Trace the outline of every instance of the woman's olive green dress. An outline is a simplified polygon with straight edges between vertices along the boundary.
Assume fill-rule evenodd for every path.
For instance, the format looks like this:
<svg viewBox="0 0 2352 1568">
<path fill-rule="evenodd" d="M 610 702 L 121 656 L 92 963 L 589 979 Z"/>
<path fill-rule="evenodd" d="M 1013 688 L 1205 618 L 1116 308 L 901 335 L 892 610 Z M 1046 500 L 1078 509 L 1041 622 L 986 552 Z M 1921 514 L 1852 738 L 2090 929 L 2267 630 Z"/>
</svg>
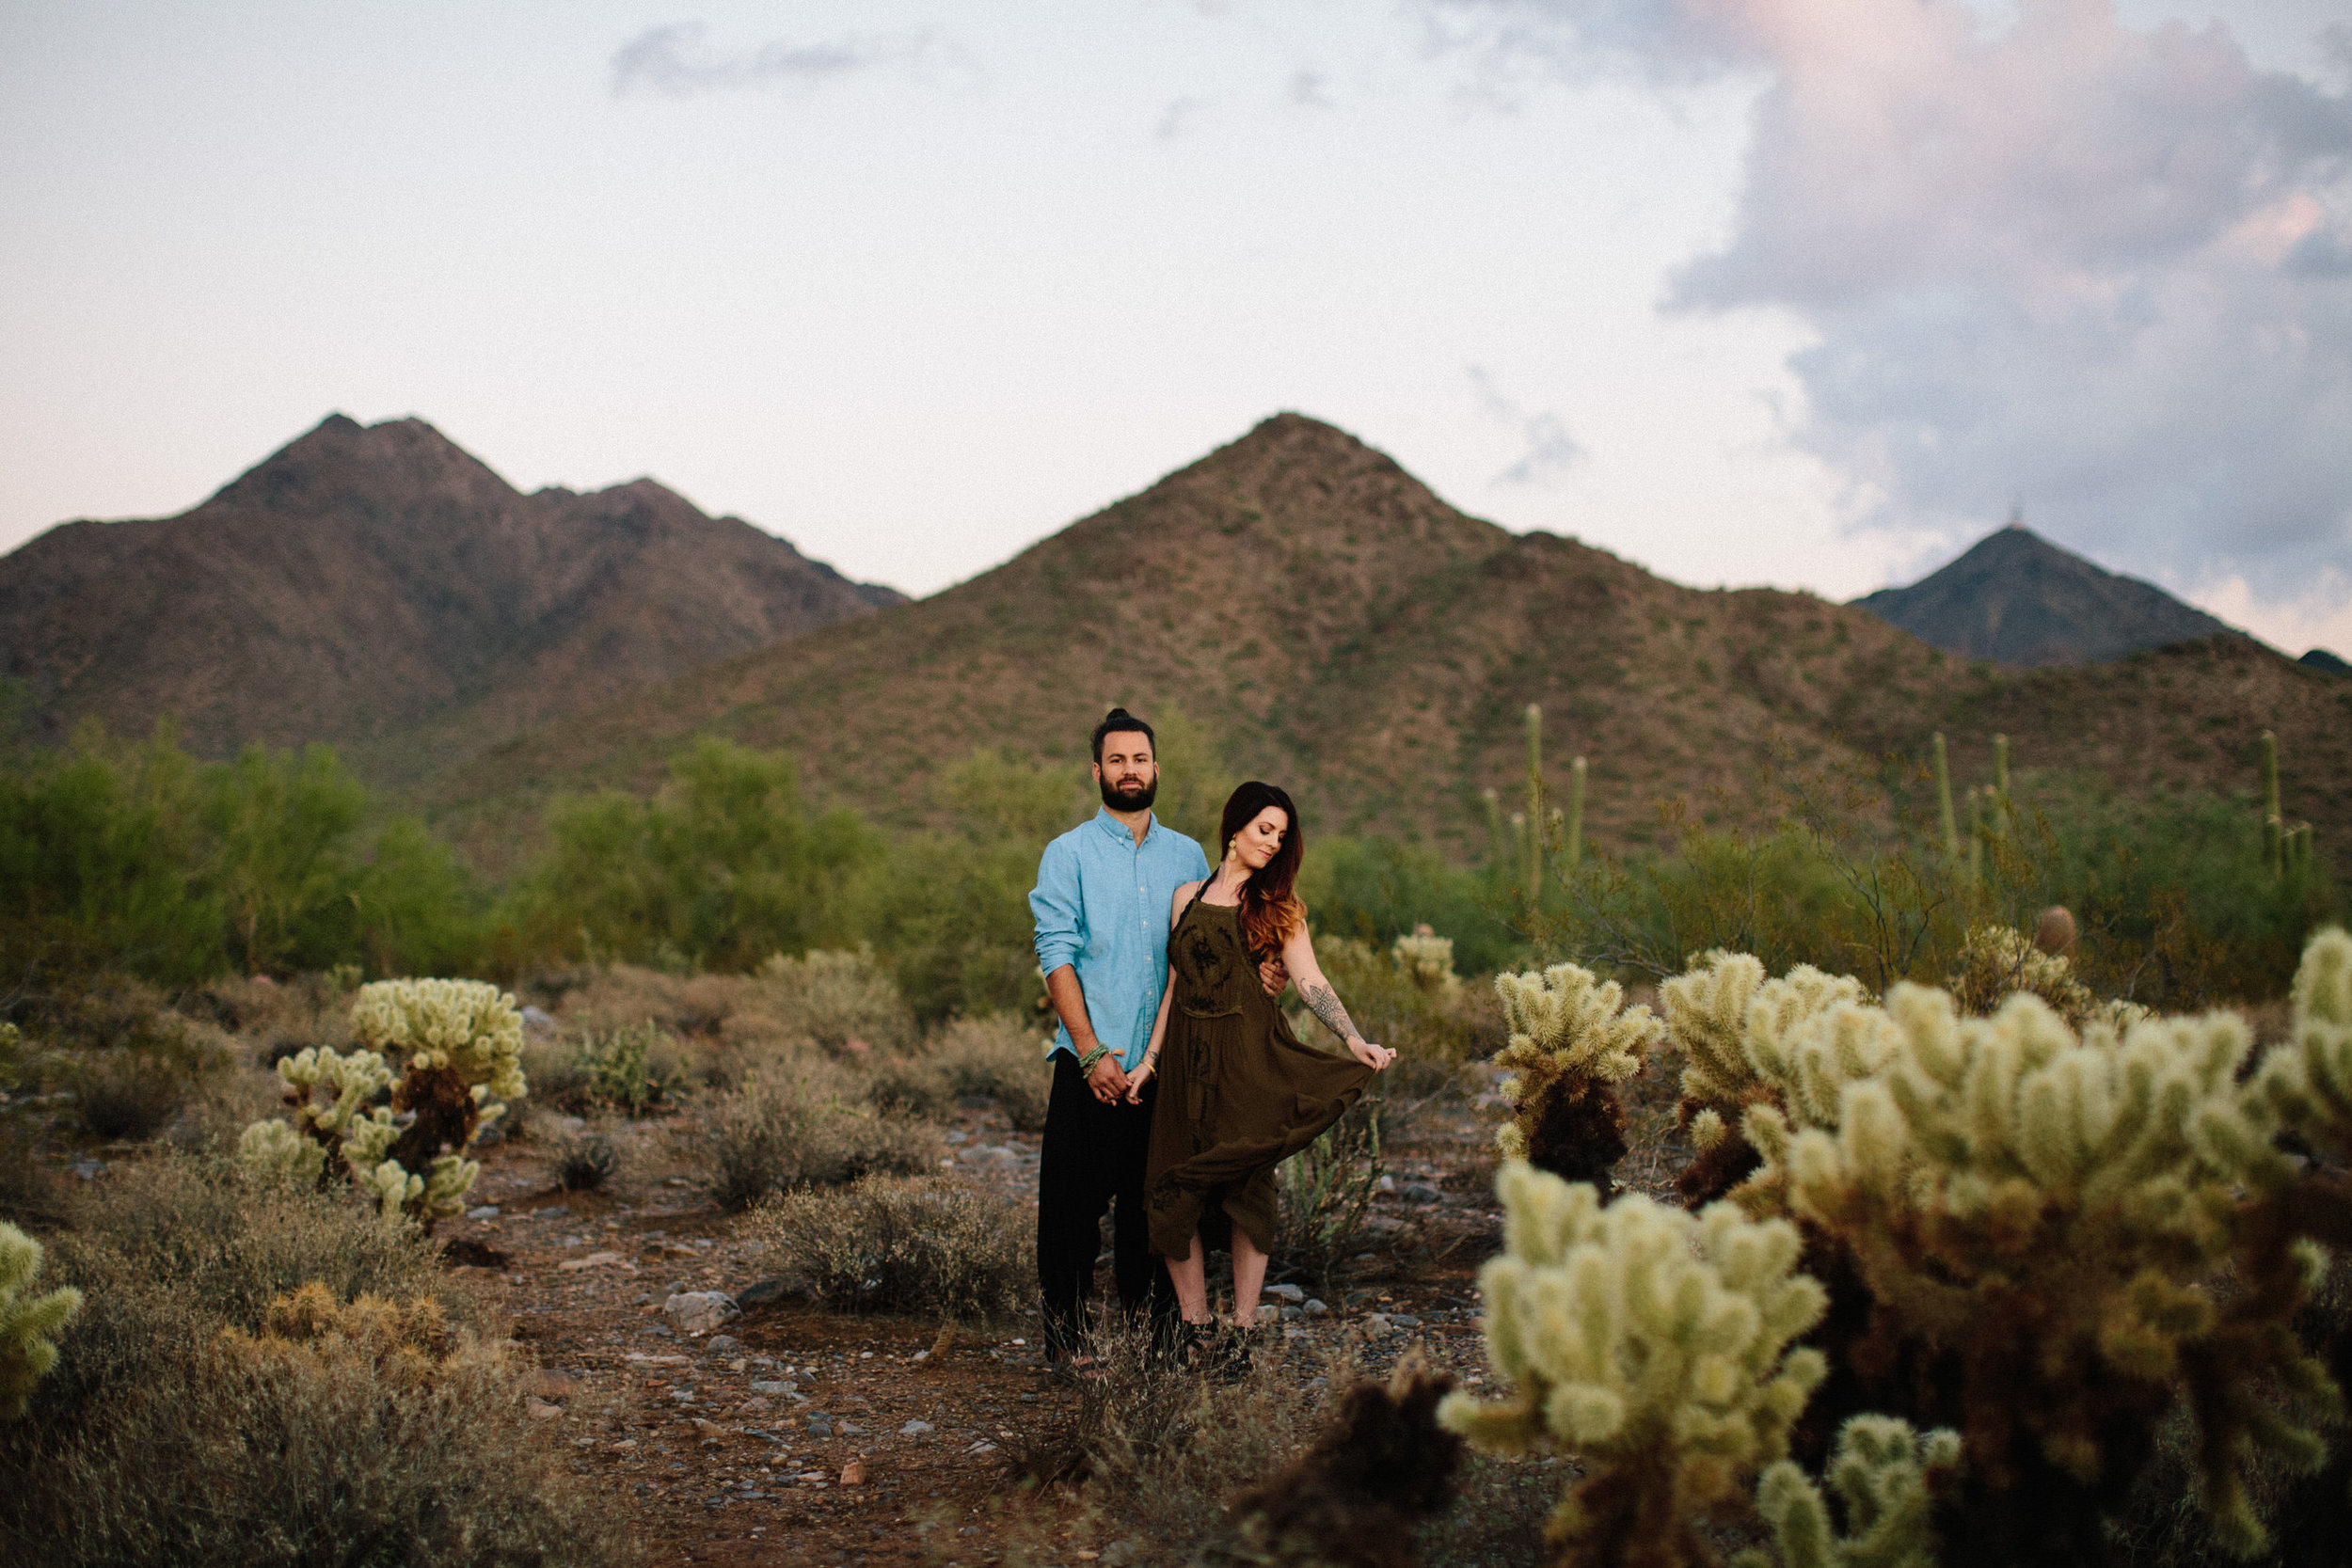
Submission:
<svg viewBox="0 0 2352 1568">
<path fill-rule="evenodd" d="M 1356 1101 L 1374 1070 L 1347 1055 L 1336 1055 L 1303 1045 L 1263 987 L 1235 907 L 1206 904 L 1196 895 L 1180 916 L 1168 941 L 1171 979 L 1176 989 L 1161 1055 L 1145 1182 L 1152 1252 L 1168 1259 L 1185 1259 L 1196 1229 L 1211 1247 L 1230 1245 L 1230 1225 L 1237 1225 L 1262 1251 L 1273 1251 L 1279 1227 L 1274 1171 L 1279 1162 L 1308 1146 Z"/>
</svg>

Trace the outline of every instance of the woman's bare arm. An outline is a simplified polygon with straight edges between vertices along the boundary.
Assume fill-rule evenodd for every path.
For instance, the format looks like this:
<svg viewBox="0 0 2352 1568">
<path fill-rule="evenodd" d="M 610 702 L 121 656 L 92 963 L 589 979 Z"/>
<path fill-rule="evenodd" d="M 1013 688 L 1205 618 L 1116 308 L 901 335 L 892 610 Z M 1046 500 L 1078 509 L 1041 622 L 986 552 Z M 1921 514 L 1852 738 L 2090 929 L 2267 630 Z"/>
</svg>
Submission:
<svg viewBox="0 0 2352 1568">
<path fill-rule="evenodd" d="M 1364 1039 L 1317 964 L 1311 937 L 1303 924 L 1283 942 L 1282 958 L 1306 1004 L 1359 1060 L 1378 1069 L 1393 1059 L 1395 1052 Z"/>
</svg>

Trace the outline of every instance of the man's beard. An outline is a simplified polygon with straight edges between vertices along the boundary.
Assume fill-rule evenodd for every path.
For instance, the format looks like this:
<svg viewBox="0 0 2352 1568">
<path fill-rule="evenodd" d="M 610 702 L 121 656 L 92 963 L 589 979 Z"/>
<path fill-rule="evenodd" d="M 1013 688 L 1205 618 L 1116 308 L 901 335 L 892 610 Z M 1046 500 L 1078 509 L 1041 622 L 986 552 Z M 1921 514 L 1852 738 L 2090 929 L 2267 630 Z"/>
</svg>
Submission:
<svg viewBox="0 0 2352 1568">
<path fill-rule="evenodd" d="M 1156 797 L 1157 780 L 1155 776 L 1139 784 L 1123 791 L 1107 776 L 1098 782 L 1104 806 L 1115 811 L 1129 812 L 1150 809 Z"/>
</svg>

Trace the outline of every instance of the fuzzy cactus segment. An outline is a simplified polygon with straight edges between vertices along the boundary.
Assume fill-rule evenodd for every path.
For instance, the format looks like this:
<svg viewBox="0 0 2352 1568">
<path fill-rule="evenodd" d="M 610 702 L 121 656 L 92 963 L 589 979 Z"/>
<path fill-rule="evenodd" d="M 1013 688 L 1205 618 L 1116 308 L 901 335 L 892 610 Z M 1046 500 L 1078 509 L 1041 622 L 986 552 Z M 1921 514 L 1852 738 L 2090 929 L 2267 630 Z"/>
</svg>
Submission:
<svg viewBox="0 0 2352 1568">
<path fill-rule="evenodd" d="M 520 1062 L 522 1040 L 521 1015 L 514 998 L 485 982 L 441 979 L 403 979 L 375 982 L 361 988 L 351 1010 L 354 1032 L 368 1045 L 405 1063 L 413 1073 L 452 1069 L 468 1086 L 483 1086 L 491 1099 L 517 1099 L 527 1091 Z"/>
<path fill-rule="evenodd" d="M 287 1086 L 287 1101 L 294 1106 L 298 1129 L 327 1138 L 340 1138 L 353 1120 L 391 1084 L 395 1073 L 379 1053 L 364 1050 L 343 1054 L 326 1047 L 312 1047 L 279 1060 L 277 1070 Z"/>
<path fill-rule="evenodd" d="M 2316 934 L 2308 943 L 2292 987 L 2289 1039 L 2285 1048 L 2269 1053 L 2251 1086 L 2248 1108 L 2264 1129 L 2280 1124 L 2342 1160 L 2352 1159 L 2352 935 L 2332 927 Z M 2274 1186 L 2289 1175 L 2281 1162 L 2267 1172 Z"/>
<path fill-rule="evenodd" d="M 240 1164 L 263 1180 L 304 1187 L 315 1186 L 322 1173 L 327 1154 L 321 1143 L 302 1135 L 283 1121 L 265 1119 L 247 1124 L 239 1137 L 237 1154 Z"/>
<path fill-rule="evenodd" d="M 56 1366 L 59 1354 L 54 1338 L 80 1310 L 83 1298 L 79 1291 L 68 1287 L 39 1295 L 30 1294 L 42 1264 L 42 1245 L 11 1225 L 0 1221 L 0 1419 L 23 1417 L 38 1383 Z"/>
<path fill-rule="evenodd" d="M 1505 1250 L 1483 1270 L 1489 1362 L 1515 1392 L 1495 1402 L 1455 1393 L 1441 1406 L 1440 1420 L 1485 1449 L 1506 1453 L 1547 1448 L 1581 1456 L 1587 1472 L 1552 1517 L 1565 1562 L 1663 1568 L 1715 1560 L 1692 1521 L 1701 1512 L 1732 1500 L 1757 1468 L 1784 1455 L 1789 1428 L 1827 1369 L 1820 1353 L 1791 1345 L 1820 1319 L 1827 1302 L 1820 1284 L 1796 1271 L 1800 1236 L 1787 1222 L 1753 1222 L 1726 1204 L 1694 1216 L 1632 1194 L 1604 1208 L 1597 1192 L 1511 1161 L 1497 1183 L 1506 1212 Z"/>
<path fill-rule="evenodd" d="M 1885 1003 L 1899 1042 L 1883 1070 L 1846 1085 L 1836 1128 L 1803 1128 L 1785 1140 L 1788 1209 L 1851 1257 L 1876 1307 L 1880 1349 L 1958 1370 L 1958 1418 L 1973 1471 L 1993 1490 L 2042 1497 L 2039 1527 L 2054 1541 L 2089 1542 L 2147 1457 L 2148 1433 L 2185 1384 L 2203 1429 L 2201 1490 L 2225 1538 L 2249 1550 L 2262 1537 L 2246 1499 L 2242 1470 L 2259 1448 L 2302 1468 L 2321 1451 L 2309 1423 L 2331 1417 L 2337 1402 L 2321 1367 L 2296 1344 L 2276 1300 L 2249 1292 L 2245 1318 L 2226 1317 L 2211 1290 L 2241 1241 L 2244 1194 L 2277 1159 L 2245 1116 L 2236 1076 L 2252 1040 L 2235 1014 L 2141 1022 L 2118 1039 L 2109 1029 L 2079 1037 L 2038 996 L 2013 994 L 1991 1019 L 1963 1018 L 1945 992 L 1900 985 Z M 2276 1381 L 2285 1403 L 2268 1408 L 2250 1391 Z"/>
<path fill-rule="evenodd" d="M 1494 1063 L 1510 1074 L 1501 1091 L 1517 1114 L 1499 1132 L 1498 1143 L 1503 1153 L 1571 1180 L 1591 1180 L 1609 1191 L 1611 1168 L 1625 1150 L 1626 1116 L 1611 1086 L 1641 1071 L 1645 1054 L 1664 1038 L 1664 1026 L 1645 1006 L 1624 1009 L 1622 989 L 1574 964 L 1559 964 L 1540 974 L 1499 974 L 1495 982 L 1512 1035 Z"/>
<path fill-rule="evenodd" d="M 2034 994 L 2077 1029 L 2100 1015 L 2101 1005 L 2095 995 L 2074 976 L 2070 959 L 2062 955 L 2042 952 L 2026 934 L 2006 926 L 1987 925 L 1970 930 L 1946 985 L 1961 1011 L 1973 1016 L 1991 1016 L 2008 997 L 2016 994 Z"/>
<path fill-rule="evenodd" d="M 1862 1414 L 1842 1427 L 1825 1478 L 1839 1501 L 1849 1529 L 1843 1537 L 1834 1533 L 1827 1498 L 1800 1467 L 1785 1459 L 1766 1468 L 1757 1486 L 1757 1510 L 1772 1531 L 1772 1548 L 1743 1551 L 1735 1560 L 1735 1568 L 1938 1568 L 1940 1544 L 1933 1522 L 1939 1491 L 1948 1491 L 1962 1467 L 1962 1441 L 1957 1433 L 1942 1428 L 1922 1435 L 1899 1418 Z"/>
<path fill-rule="evenodd" d="M 1716 952 L 1660 988 L 1668 1031 L 1686 1059 L 1677 1120 L 1688 1130 L 1700 1155 L 1678 1180 L 1680 1189 L 1694 1207 L 1732 1194 L 1771 1157 L 1750 1132 L 1751 1118 L 1761 1110 L 1766 1136 L 1787 1125 L 1784 1108 L 1800 1117 L 1833 1105 L 1843 1082 L 1883 1061 L 1886 1047 L 1853 1017 L 1870 999 L 1859 981 L 1802 965 L 1775 979 L 1752 956 Z M 1833 1013 L 1840 1020 L 1828 1036 L 1815 1026 Z"/>
</svg>

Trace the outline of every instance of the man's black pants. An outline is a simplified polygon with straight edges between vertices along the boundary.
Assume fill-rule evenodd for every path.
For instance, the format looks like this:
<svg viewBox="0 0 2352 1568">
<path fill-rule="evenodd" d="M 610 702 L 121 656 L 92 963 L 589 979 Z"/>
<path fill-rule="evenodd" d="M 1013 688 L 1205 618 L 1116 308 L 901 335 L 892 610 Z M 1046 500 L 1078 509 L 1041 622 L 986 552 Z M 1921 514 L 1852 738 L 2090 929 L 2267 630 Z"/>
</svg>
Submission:
<svg viewBox="0 0 2352 1568">
<path fill-rule="evenodd" d="M 1174 1312 L 1174 1294 L 1163 1266 L 1151 1255 L 1144 1200 L 1145 1175 L 1156 1079 L 1146 1085 L 1138 1105 L 1103 1103 L 1094 1097 L 1070 1053 L 1057 1051 L 1040 1167 L 1037 1252 L 1047 1347 L 1058 1353 L 1074 1348 L 1084 1329 L 1084 1306 L 1092 1293 L 1102 1216 L 1108 1208 L 1113 1212 L 1115 1275 L 1120 1303 L 1131 1316 L 1150 1307 L 1155 1319 Z"/>
</svg>

